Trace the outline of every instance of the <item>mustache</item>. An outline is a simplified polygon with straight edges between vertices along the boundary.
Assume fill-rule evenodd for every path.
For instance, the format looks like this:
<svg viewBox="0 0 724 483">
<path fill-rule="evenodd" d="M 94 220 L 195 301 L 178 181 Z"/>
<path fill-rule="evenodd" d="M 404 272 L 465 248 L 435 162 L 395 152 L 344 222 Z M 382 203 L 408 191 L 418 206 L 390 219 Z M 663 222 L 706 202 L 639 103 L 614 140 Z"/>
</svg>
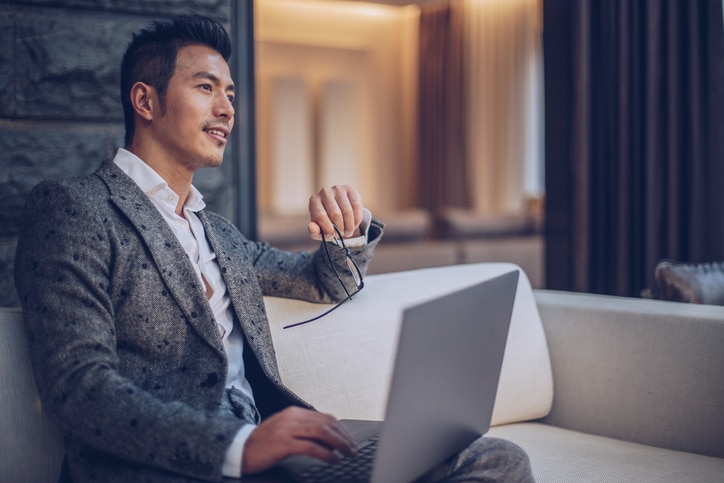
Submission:
<svg viewBox="0 0 724 483">
<path fill-rule="evenodd" d="M 202 128 L 203 130 L 212 129 L 218 127 L 223 127 L 228 130 L 230 130 L 229 121 L 223 120 L 216 120 L 212 121 L 206 121 L 202 124 Z"/>
</svg>

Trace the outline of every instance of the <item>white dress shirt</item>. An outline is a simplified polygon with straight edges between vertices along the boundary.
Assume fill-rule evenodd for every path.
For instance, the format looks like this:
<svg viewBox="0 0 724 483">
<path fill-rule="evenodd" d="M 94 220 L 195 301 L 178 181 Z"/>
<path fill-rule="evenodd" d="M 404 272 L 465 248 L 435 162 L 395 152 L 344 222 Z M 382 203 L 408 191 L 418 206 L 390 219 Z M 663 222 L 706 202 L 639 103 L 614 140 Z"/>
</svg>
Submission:
<svg viewBox="0 0 724 483">
<path fill-rule="evenodd" d="M 176 214 L 175 210 L 180 197 L 170 188 L 165 180 L 141 159 L 125 149 L 119 149 L 113 161 L 123 171 L 136 182 L 163 216 L 187 254 L 202 287 L 206 288 L 208 298 L 227 357 L 228 365 L 226 387 L 235 386 L 253 400 L 253 393 L 244 373 L 243 356 L 243 338 L 239 330 L 233 330 L 233 314 L 229 296 L 213 251 L 207 240 L 203 226 L 196 213 L 206 207 L 203 198 L 196 188 L 192 187 L 183 209 L 183 217 Z M 222 472 L 226 476 L 239 477 L 241 473 L 242 452 L 244 443 L 255 426 L 246 424 L 236 436 L 227 452 Z"/>
</svg>

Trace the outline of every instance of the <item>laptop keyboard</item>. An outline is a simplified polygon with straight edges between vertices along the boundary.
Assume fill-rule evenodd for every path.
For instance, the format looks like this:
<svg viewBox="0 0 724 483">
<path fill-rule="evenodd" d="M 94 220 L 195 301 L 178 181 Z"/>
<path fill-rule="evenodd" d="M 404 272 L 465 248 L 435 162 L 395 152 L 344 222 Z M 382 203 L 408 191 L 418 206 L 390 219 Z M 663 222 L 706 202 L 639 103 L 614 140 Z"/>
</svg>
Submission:
<svg viewBox="0 0 724 483">
<path fill-rule="evenodd" d="M 364 441 L 358 450 L 357 456 L 353 458 L 346 457 L 333 464 L 327 465 L 316 465 L 309 469 L 295 476 L 295 481 L 302 483 L 330 483 L 365 482 L 370 480 L 374 458 L 378 445 L 378 436 L 374 436 Z"/>
</svg>

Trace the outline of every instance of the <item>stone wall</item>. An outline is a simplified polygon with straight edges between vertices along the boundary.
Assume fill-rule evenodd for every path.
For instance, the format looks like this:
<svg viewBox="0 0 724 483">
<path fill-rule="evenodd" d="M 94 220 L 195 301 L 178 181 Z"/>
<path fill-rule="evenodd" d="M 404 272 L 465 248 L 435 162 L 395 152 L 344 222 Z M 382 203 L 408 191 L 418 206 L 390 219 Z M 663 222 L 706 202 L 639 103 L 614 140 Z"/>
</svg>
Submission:
<svg viewBox="0 0 724 483">
<path fill-rule="evenodd" d="M 229 28 L 231 0 L 55 0 L 0 1 L 0 90 L 3 100 L 0 104 L 0 306 L 14 306 L 18 304 L 13 281 L 13 261 L 25 197 L 31 188 L 43 179 L 67 177 L 93 172 L 103 160 L 111 158 L 122 143 L 124 132 L 122 110 L 119 98 L 119 74 L 121 57 L 133 33 L 157 18 L 192 11 L 218 19 Z M 220 169 L 199 171 L 194 182 L 204 195 L 209 208 L 234 220 L 234 189 L 231 163 L 227 160 Z M 227 159 L 232 148 L 227 147 Z"/>
</svg>

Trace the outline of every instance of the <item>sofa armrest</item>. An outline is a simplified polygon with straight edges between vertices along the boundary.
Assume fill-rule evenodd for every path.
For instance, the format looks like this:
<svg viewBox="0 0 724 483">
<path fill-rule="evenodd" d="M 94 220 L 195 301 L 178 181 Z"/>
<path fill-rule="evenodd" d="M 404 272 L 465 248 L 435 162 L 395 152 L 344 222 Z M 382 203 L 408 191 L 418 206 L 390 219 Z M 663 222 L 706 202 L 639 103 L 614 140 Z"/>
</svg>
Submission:
<svg viewBox="0 0 724 483">
<path fill-rule="evenodd" d="M 551 413 L 543 420 L 548 424 L 650 445 L 724 458 L 724 307 L 707 306 L 619 297 L 537 290 L 536 297 L 548 342 L 554 381 L 554 399 Z"/>
</svg>

